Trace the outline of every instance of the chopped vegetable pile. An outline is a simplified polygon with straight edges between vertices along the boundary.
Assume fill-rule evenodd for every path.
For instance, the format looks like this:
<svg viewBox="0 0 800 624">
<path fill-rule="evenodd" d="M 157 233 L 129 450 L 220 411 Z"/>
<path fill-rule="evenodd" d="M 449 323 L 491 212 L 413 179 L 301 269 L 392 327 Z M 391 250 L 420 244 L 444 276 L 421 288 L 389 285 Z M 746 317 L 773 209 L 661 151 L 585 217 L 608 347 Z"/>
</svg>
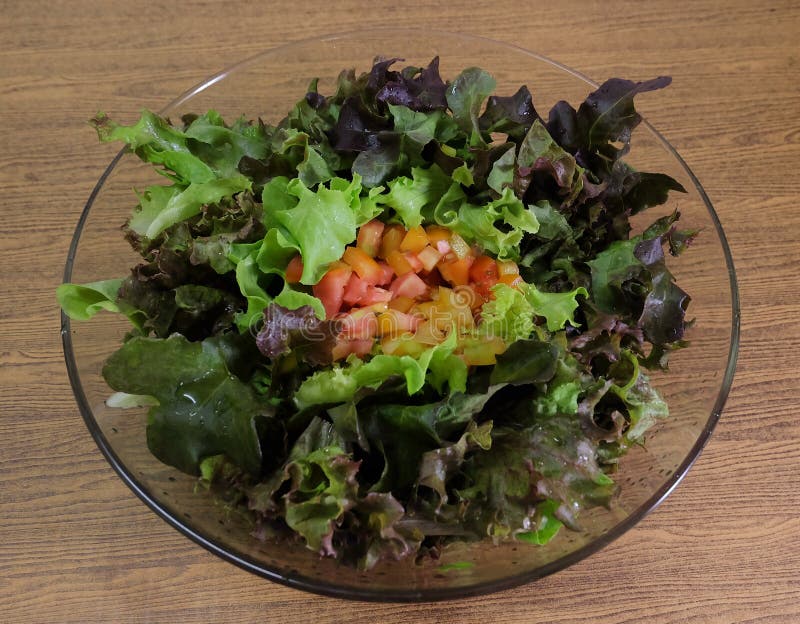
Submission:
<svg viewBox="0 0 800 624">
<path fill-rule="evenodd" d="M 669 85 L 669 77 L 639 82 L 611 78 L 576 108 L 561 100 L 542 118 L 525 86 L 510 96 L 493 95 L 496 81 L 481 68 L 467 68 L 448 83 L 440 77 L 437 57 L 426 67 L 391 68 L 401 59 L 378 59 L 368 73 L 342 72 L 330 97 L 318 93 L 317 81 L 277 126 L 241 118 L 227 125 L 217 112 L 185 116 L 179 125 L 145 110 L 137 124 L 123 127 L 100 113 L 92 121 L 102 141 L 121 141 L 165 178 L 163 184 L 145 188 L 123 232 L 142 259 L 125 278 L 58 288 L 59 302 L 72 319 L 87 319 L 102 309 L 127 315 L 133 328 L 102 370 L 117 406 L 148 406 L 147 445 L 158 460 L 198 477 L 217 495 L 246 511 L 257 537 L 291 536 L 317 552 L 367 569 L 386 558 L 435 555 L 450 541 L 488 538 L 545 544 L 564 526 L 578 531 L 581 509 L 609 505 L 617 489 L 612 476 L 620 459 L 668 410 L 645 370 L 666 369 L 669 352 L 685 346 L 687 294 L 677 286 L 666 265 L 664 249 L 677 256 L 698 232 L 677 229 L 678 211 L 660 218 L 639 235 L 631 235 L 630 217 L 667 201 L 669 192 L 685 190 L 666 174 L 637 171 L 623 161 L 639 118 L 633 96 Z"/>
</svg>

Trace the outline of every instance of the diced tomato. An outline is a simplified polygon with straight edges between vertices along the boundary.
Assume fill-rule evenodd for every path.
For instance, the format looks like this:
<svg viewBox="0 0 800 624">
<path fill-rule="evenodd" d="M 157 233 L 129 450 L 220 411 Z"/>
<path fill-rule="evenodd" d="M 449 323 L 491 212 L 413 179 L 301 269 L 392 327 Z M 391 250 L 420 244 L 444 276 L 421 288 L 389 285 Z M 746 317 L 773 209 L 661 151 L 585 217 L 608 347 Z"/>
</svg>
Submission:
<svg viewBox="0 0 800 624">
<path fill-rule="evenodd" d="M 352 306 L 361 303 L 368 290 L 371 286 L 356 274 L 352 273 L 345 288 L 343 296 L 343 301 L 347 304 Z"/>
<path fill-rule="evenodd" d="M 488 298 L 478 291 L 475 284 L 467 284 L 469 285 L 459 287 L 459 291 L 462 295 L 464 299 L 468 300 L 468 303 L 473 313 L 479 310 L 486 301 L 488 301 Z"/>
<path fill-rule="evenodd" d="M 374 286 L 368 286 L 366 292 L 358 303 L 363 306 L 371 306 L 380 303 L 388 303 L 392 298 L 392 293 L 388 290 Z"/>
<path fill-rule="evenodd" d="M 390 252 L 386 258 L 387 262 L 393 270 L 396 275 L 400 276 L 409 273 L 415 272 L 413 267 L 404 253 L 398 250 L 395 250 Z"/>
<path fill-rule="evenodd" d="M 422 264 L 425 271 L 431 272 L 442 257 L 443 254 L 429 245 L 417 252 L 417 257 Z"/>
<path fill-rule="evenodd" d="M 341 326 L 340 337 L 351 340 L 362 340 L 374 337 L 377 332 L 378 327 L 377 318 L 374 312 L 368 309 L 357 309 L 338 317 Z"/>
<path fill-rule="evenodd" d="M 365 280 L 359 277 L 356 273 L 352 273 L 344 290 L 343 302 L 351 306 L 370 306 L 382 302 L 386 303 L 392 299 L 392 294 L 389 290 L 371 285 Z"/>
<path fill-rule="evenodd" d="M 395 273 L 391 266 L 384 262 L 378 262 L 379 267 L 380 267 L 382 272 L 381 281 L 375 285 L 379 286 L 389 285 L 394 277 Z"/>
<path fill-rule="evenodd" d="M 363 356 L 370 353 L 375 343 L 373 338 L 368 339 L 360 340 L 351 340 L 350 343 L 351 348 L 351 352 L 359 356 Z"/>
<path fill-rule="evenodd" d="M 417 255 L 411 252 L 402 252 L 406 260 L 412 268 L 415 273 L 419 273 L 424 268 L 422 263 L 417 256 Z"/>
<path fill-rule="evenodd" d="M 339 338 L 332 350 L 332 355 L 334 360 L 339 360 L 345 358 L 352 353 L 362 357 L 370 353 L 375 343 L 373 339 L 353 340 Z"/>
<path fill-rule="evenodd" d="M 285 273 L 285 281 L 290 284 L 299 283 L 304 269 L 301 255 L 297 254 L 288 263 Z"/>
<path fill-rule="evenodd" d="M 485 255 L 477 257 L 470 268 L 469 274 L 471 281 L 476 283 L 489 282 L 497 282 L 499 276 L 497 262 L 492 258 Z"/>
<path fill-rule="evenodd" d="M 407 332 L 414 332 L 422 321 L 419 317 L 390 309 L 378 316 L 378 328 L 377 333 L 382 336 L 391 335 L 395 335 Z"/>
<path fill-rule="evenodd" d="M 404 227 L 399 225 L 392 225 L 385 228 L 381 242 L 380 248 L 379 257 L 388 260 L 389 254 L 400 249 L 400 246 L 406 234 L 406 231 Z"/>
<path fill-rule="evenodd" d="M 380 249 L 382 235 L 385 227 L 384 223 L 376 219 L 374 219 L 363 225 L 359 229 L 357 240 L 357 247 L 363 250 L 369 256 L 374 258 L 378 253 Z"/>
<path fill-rule="evenodd" d="M 469 284 L 469 271 L 475 259 L 471 256 L 466 256 L 462 258 L 451 262 L 440 262 L 437 267 L 443 278 L 454 286 L 459 286 Z"/>
<path fill-rule="evenodd" d="M 312 289 L 314 296 L 321 300 L 326 312 L 326 318 L 332 318 L 338 313 L 341 308 L 345 289 L 352 274 L 352 269 L 346 265 L 340 263 L 332 267 Z"/>
<path fill-rule="evenodd" d="M 491 289 L 498 282 L 486 281 L 470 284 L 478 294 L 479 296 L 484 302 L 494 298 L 494 295 Z"/>
<path fill-rule="evenodd" d="M 400 245 L 400 250 L 415 253 L 417 253 L 423 249 L 429 244 L 429 240 L 425 231 L 420 225 L 416 227 L 413 227 L 407 232 Z"/>
<path fill-rule="evenodd" d="M 428 291 L 428 287 L 422 279 L 414 273 L 406 273 L 395 280 L 390 287 L 391 292 L 397 297 L 422 298 Z"/>
<path fill-rule="evenodd" d="M 447 254 L 451 252 L 451 247 L 448 241 L 442 240 L 436 242 L 436 247 L 439 252 L 443 255 Z"/>
<path fill-rule="evenodd" d="M 357 247 L 347 247 L 342 258 L 344 262 L 351 266 L 353 269 L 363 280 L 372 285 L 378 284 L 382 278 L 383 272 L 377 262 L 366 254 L 363 250 Z"/>
<path fill-rule="evenodd" d="M 415 301 L 413 298 L 405 297 L 396 297 L 390 301 L 388 307 L 391 309 L 397 310 L 404 313 L 409 311 L 415 305 Z"/>
</svg>

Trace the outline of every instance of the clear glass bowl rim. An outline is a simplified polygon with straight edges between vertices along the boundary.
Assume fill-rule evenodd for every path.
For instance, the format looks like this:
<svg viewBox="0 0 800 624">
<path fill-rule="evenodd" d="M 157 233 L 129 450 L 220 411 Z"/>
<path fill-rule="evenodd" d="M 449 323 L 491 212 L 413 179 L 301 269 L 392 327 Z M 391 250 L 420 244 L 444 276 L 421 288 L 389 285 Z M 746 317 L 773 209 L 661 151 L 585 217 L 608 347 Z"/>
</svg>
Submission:
<svg viewBox="0 0 800 624">
<path fill-rule="evenodd" d="M 608 532 L 579 549 L 534 570 L 464 587 L 409 590 L 405 589 L 375 591 L 367 588 L 340 587 L 333 583 L 298 576 L 276 568 L 267 566 L 198 532 L 160 504 L 121 461 L 98 425 L 84 391 L 72 343 L 69 318 L 61 311 L 61 336 L 68 376 L 81 414 L 90 433 L 104 456 L 126 485 L 161 518 L 188 538 L 221 558 L 263 578 L 294 588 L 323 595 L 354 600 L 389 602 L 421 602 L 449 600 L 485 594 L 512 588 L 557 572 L 600 550 L 630 529 L 658 506 L 677 486 L 702 452 L 720 417 L 734 378 L 739 349 L 740 313 L 738 286 L 732 257 L 725 233 L 715 210 L 700 182 L 677 151 L 647 120 L 641 122 L 677 161 L 692 181 L 708 212 L 722 247 L 727 268 L 731 295 L 731 331 L 727 365 L 713 408 L 700 434 L 687 455 L 675 471 L 650 498 Z M 229 67 L 194 85 L 169 103 L 161 112 L 166 113 L 235 72 L 258 62 L 271 54 L 307 44 L 382 33 L 442 36 L 490 44 L 529 56 L 570 74 L 596 89 L 598 84 L 583 74 L 551 59 L 516 45 L 481 36 L 430 29 L 382 28 L 378 27 L 334 33 L 297 40 L 262 51 Z M 95 185 L 78 220 L 68 252 L 63 277 L 65 283 L 71 280 L 73 265 L 82 232 L 92 206 L 105 182 L 126 151 L 122 149 L 112 160 Z"/>
</svg>

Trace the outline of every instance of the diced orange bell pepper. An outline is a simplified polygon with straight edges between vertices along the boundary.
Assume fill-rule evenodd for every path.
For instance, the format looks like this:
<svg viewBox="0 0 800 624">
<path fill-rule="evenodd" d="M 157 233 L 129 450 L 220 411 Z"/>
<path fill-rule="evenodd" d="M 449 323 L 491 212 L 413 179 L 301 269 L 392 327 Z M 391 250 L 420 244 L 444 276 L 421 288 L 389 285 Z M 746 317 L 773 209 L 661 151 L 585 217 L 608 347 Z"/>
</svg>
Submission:
<svg viewBox="0 0 800 624">
<path fill-rule="evenodd" d="M 419 342 L 428 345 L 435 345 L 441 343 L 446 338 L 446 334 L 432 321 L 424 321 L 419 326 L 414 334 L 414 338 Z"/>
<path fill-rule="evenodd" d="M 378 315 L 378 334 L 382 336 L 391 335 L 396 335 L 409 332 L 414 332 L 422 321 L 422 319 L 414 315 L 403 313 L 396 310 L 388 310 Z"/>
<path fill-rule="evenodd" d="M 357 247 L 347 247 L 342 258 L 358 275 L 361 278 L 369 284 L 376 285 L 382 281 L 383 271 L 376 261 L 361 249 Z"/>
<path fill-rule="evenodd" d="M 421 343 L 415 340 L 412 334 L 401 334 L 394 337 L 384 337 L 381 341 L 381 348 L 382 352 L 388 355 L 394 355 L 398 356 L 407 355 L 414 357 L 421 355 L 429 346 Z"/>
<path fill-rule="evenodd" d="M 373 219 L 359 228 L 357 239 L 357 247 L 361 249 L 371 257 L 375 257 L 378 253 L 380 249 L 382 235 L 385 227 L 384 223 L 376 219 Z"/>
<path fill-rule="evenodd" d="M 519 267 L 514 261 L 510 260 L 505 261 L 497 260 L 498 275 L 501 277 L 505 275 L 519 275 Z"/>
<path fill-rule="evenodd" d="M 405 313 L 409 312 L 416 302 L 413 298 L 400 296 L 402 297 L 397 297 L 391 300 L 388 305 L 389 308 Z"/>
<path fill-rule="evenodd" d="M 475 259 L 471 256 L 466 256 L 462 258 L 451 262 L 441 262 L 436 266 L 444 279 L 454 286 L 461 286 L 469 283 L 469 271 Z"/>
<path fill-rule="evenodd" d="M 426 233 L 430 244 L 435 246 L 436 243 L 440 241 L 449 241 L 452 234 L 451 230 L 442 226 L 432 225 L 427 227 L 426 228 Z"/>
<path fill-rule="evenodd" d="M 498 281 L 514 288 L 519 287 L 524 281 L 519 274 L 507 274 L 505 275 L 501 275 Z"/>
<path fill-rule="evenodd" d="M 406 231 L 404 227 L 400 225 L 392 225 L 385 228 L 381 242 L 379 254 L 379 257 L 386 260 L 392 252 L 400 250 L 400 246 L 406 235 Z"/>
<path fill-rule="evenodd" d="M 401 243 L 400 247 L 401 251 L 406 251 L 414 253 L 417 253 L 423 249 L 429 244 L 429 240 L 425 231 L 421 226 L 416 227 L 412 227 L 406 234 Z"/>
<path fill-rule="evenodd" d="M 394 271 L 396 275 L 400 276 L 405 274 L 414 272 L 413 266 L 409 262 L 405 254 L 398 249 L 390 252 L 386 257 L 386 261 Z"/>
</svg>

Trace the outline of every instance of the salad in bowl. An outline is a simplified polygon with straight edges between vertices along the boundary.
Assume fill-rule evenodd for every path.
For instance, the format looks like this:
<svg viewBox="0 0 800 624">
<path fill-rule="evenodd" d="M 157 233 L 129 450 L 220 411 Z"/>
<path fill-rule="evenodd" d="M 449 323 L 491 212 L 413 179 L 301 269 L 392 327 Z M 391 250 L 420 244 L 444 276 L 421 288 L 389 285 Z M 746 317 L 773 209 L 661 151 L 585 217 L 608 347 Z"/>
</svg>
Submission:
<svg viewBox="0 0 800 624">
<path fill-rule="evenodd" d="M 126 275 L 58 288 L 59 301 L 68 317 L 84 321 L 103 309 L 128 317 L 131 331 L 102 367 L 110 407 L 146 407 L 146 446 L 159 461 L 198 478 L 200 496 L 212 496 L 247 519 L 254 539 L 290 539 L 322 555 L 366 571 L 386 560 L 435 558 L 451 543 L 483 540 L 544 545 L 560 531 L 578 531 L 584 510 L 610 504 L 619 489 L 614 476 L 620 461 L 669 410 L 649 372 L 666 369 L 670 354 L 686 346 L 688 294 L 676 283 L 666 260 L 688 248 L 698 231 L 680 228 L 677 209 L 633 234 L 631 219 L 685 188 L 669 174 L 637 170 L 626 162 L 633 129 L 641 122 L 633 97 L 668 86 L 667 77 L 640 82 L 611 78 L 576 107 L 560 100 L 547 113 L 537 110 L 527 86 L 500 95 L 489 72 L 471 66 L 445 81 L 435 57 L 427 66 L 404 66 L 401 58 L 378 58 L 368 72 L 342 71 L 331 94 L 320 93 L 314 80 L 282 120 L 224 119 L 214 109 L 173 120 L 145 110 L 135 124 L 125 126 L 100 113 L 91 121 L 102 141 L 119 141 L 162 176 L 161 182 L 143 189 L 122 233 L 141 259 Z"/>
</svg>

